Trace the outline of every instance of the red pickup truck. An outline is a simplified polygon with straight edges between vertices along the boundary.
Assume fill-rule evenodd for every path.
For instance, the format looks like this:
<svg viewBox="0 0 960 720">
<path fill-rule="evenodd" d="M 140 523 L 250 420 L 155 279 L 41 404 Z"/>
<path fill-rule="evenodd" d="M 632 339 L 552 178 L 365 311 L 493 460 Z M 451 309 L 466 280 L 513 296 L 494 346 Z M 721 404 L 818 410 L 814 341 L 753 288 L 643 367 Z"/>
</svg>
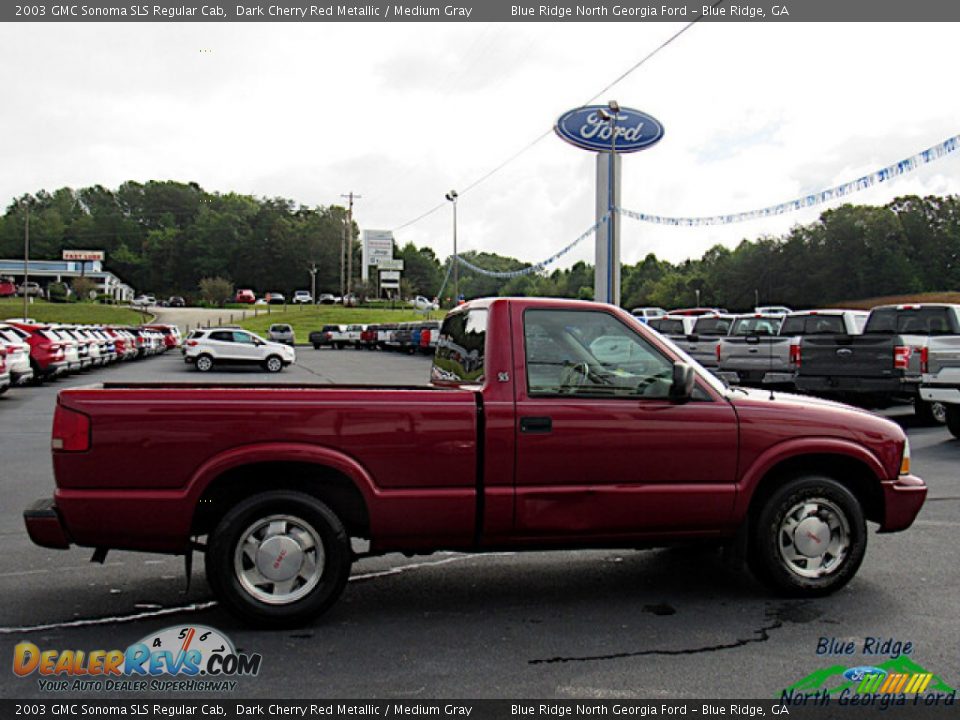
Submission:
<svg viewBox="0 0 960 720">
<path fill-rule="evenodd" d="M 909 527 L 925 501 L 926 485 L 910 473 L 909 444 L 898 425 L 869 413 L 827 401 L 724 386 L 668 341 L 616 307 L 576 301 L 537 299 L 486 299 L 460 305 L 442 322 L 430 384 L 421 387 L 146 384 L 109 384 L 61 391 L 51 434 L 57 491 L 24 512 L 32 541 L 46 547 L 88 546 L 103 554 L 111 548 L 187 555 L 204 549 L 208 581 L 224 605 L 248 621 L 265 625 L 301 624 L 331 606 L 344 589 L 354 557 L 350 538 L 367 538 L 370 553 L 607 547 L 647 547 L 695 541 L 739 544 L 755 573 L 779 591 L 808 597 L 830 593 L 852 579 L 865 553 L 867 519 L 888 533 Z M 102 471 L 118 462 L 136 462 L 142 473 L 124 476 Z M 425 476 L 418 458 L 431 457 L 431 473 Z"/>
</svg>

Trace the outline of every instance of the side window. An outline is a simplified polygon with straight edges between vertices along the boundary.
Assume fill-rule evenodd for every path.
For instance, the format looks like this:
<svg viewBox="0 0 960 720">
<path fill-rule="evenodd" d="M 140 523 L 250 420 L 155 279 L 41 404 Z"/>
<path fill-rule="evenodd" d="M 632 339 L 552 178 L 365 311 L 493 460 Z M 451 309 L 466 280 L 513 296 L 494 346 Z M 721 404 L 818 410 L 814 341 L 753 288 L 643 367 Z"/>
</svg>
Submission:
<svg viewBox="0 0 960 720">
<path fill-rule="evenodd" d="M 211 340 L 225 342 L 233 342 L 233 333 L 226 331 L 218 331 L 210 333 L 209 338 Z"/>
<path fill-rule="evenodd" d="M 452 313 L 443 322 L 438 340 L 431 376 L 434 381 L 443 382 L 461 382 L 482 383 L 484 379 L 484 350 L 488 312 L 485 308 L 464 312 Z"/>
<path fill-rule="evenodd" d="M 528 391 L 531 396 L 554 395 L 573 395 L 607 397 L 633 397 L 668 398 L 672 377 L 672 362 L 615 317 L 603 312 L 592 311 L 530 310 L 524 314 L 524 331 Z"/>
<path fill-rule="evenodd" d="M 234 342 L 238 343 L 251 345 L 254 344 L 253 338 L 250 334 L 243 332 L 233 332 L 232 334 Z"/>
</svg>

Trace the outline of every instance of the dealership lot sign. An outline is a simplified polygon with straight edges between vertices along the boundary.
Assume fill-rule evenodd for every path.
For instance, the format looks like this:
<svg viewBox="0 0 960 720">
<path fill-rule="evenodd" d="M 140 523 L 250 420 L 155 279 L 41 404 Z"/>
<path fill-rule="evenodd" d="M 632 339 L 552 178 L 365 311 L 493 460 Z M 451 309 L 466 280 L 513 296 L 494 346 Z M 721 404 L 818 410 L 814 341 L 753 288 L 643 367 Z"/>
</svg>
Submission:
<svg viewBox="0 0 960 720">
<path fill-rule="evenodd" d="M 650 115 L 630 108 L 620 107 L 613 122 L 603 114 L 609 112 L 606 106 L 595 105 L 577 108 L 569 111 L 558 119 L 555 126 L 555 132 L 564 140 L 583 149 L 602 152 L 609 151 L 613 147 L 617 153 L 634 152 L 648 148 L 656 143 L 663 137 L 664 131 L 662 124 Z M 612 133 L 616 134 L 615 141 L 611 140 Z"/>
</svg>

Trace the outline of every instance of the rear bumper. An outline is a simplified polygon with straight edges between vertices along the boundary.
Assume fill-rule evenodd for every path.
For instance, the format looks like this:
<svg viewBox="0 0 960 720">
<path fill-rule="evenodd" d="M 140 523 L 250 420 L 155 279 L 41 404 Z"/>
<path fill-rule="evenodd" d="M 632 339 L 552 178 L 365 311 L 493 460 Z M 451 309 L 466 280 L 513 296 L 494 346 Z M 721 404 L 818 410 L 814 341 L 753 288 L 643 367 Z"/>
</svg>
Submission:
<svg viewBox="0 0 960 720">
<path fill-rule="evenodd" d="M 851 376 L 810 376 L 798 375 L 795 381 L 798 389 L 812 394 L 877 395 L 885 395 L 910 397 L 916 394 L 919 383 L 919 377 L 914 380 L 903 378 L 874 378 Z"/>
<path fill-rule="evenodd" d="M 884 505 L 884 518 L 879 532 L 894 532 L 906 529 L 913 523 L 925 500 L 927 493 L 927 488 L 923 480 L 913 475 L 903 475 L 894 480 L 882 481 L 882 486 Z"/>
<path fill-rule="evenodd" d="M 23 516 L 25 525 L 31 541 L 39 546 L 56 549 L 67 549 L 70 545 L 70 541 L 55 504 L 53 498 L 45 498 L 36 501 L 24 511 Z"/>
<path fill-rule="evenodd" d="M 960 404 L 960 388 L 956 387 L 926 386 L 920 387 L 920 395 L 923 400 L 933 402 L 940 402 L 948 404 Z"/>
<path fill-rule="evenodd" d="M 17 385 L 21 385 L 25 384 L 34 378 L 34 372 L 32 368 L 26 368 L 28 369 L 11 371 L 11 378 L 13 383 Z"/>
</svg>

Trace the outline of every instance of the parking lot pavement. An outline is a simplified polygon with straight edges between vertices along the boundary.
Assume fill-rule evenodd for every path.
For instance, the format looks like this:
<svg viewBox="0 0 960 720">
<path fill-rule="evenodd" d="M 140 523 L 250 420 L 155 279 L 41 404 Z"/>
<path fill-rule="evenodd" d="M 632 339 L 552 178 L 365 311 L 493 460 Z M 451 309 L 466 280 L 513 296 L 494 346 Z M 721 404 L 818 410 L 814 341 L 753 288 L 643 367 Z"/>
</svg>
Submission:
<svg viewBox="0 0 960 720">
<path fill-rule="evenodd" d="M 959 445 L 944 428 L 915 428 L 902 411 L 890 411 L 910 433 L 915 471 L 929 482 L 931 496 L 914 527 L 901 534 L 870 535 L 866 559 L 856 579 L 840 593 L 813 602 L 774 597 L 719 551 L 700 548 L 476 555 L 450 553 L 411 558 L 394 555 L 358 561 L 344 596 L 331 612 L 308 627 L 290 631 L 254 631 L 242 627 L 213 603 L 198 554 L 189 591 L 184 584 L 183 559 L 111 551 L 104 566 L 90 564 L 87 550 L 49 551 L 30 544 L 19 513 L 27 503 L 52 491 L 48 434 L 57 389 L 100 381 L 351 382 L 412 384 L 426 382 L 429 359 L 383 353 L 298 349 L 298 364 L 275 376 L 259 371 L 227 370 L 202 377 L 175 354 L 91 373 L 38 388 L 18 388 L 0 398 L 0 534 L 6 551 L 0 555 L 0 668 L 0 696 L 43 697 L 35 679 L 18 679 L 8 670 L 14 644 L 26 640 L 49 649 L 122 649 L 151 632 L 182 622 L 218 627 L 246 652 L 261 653 L 264 662 L 258 677 L 241 679 L 237 697 L 472 698 L 775 697 L 787 686 L 829 665 L 879 665 L 886 656 L 864 656 L 859 650 L 871 636 L 912 644 L 910 659 L 956 688 L 960 682 L 960 575 L 955 571 L 960 532 Z M 854 639 L 859 652 L 852 658 L 816 655 L 821 638 Z"/>
</svg>

